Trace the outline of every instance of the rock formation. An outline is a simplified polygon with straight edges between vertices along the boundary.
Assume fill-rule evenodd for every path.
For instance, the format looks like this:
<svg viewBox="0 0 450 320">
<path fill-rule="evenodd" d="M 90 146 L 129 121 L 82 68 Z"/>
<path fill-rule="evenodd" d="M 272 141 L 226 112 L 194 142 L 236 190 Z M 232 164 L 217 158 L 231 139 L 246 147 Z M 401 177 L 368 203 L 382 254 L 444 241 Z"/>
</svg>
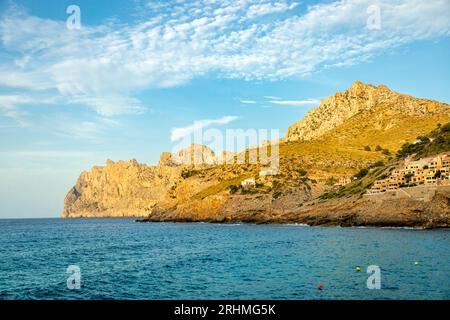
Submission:
<svg viewBox="0 0 450 320">
<path fill-rule="evenodd" d="M 377 121 L 378 119 L 381 121 L 371 124 L 382 128 L 386 127 L 385 122 L 391 122 L 388 126 L 393 126 L 392 122 L 398 116 L 409 117 L 419 117 L 419 118 L 443 115 L 450 113 L 450 105 L 426 99 L 419 99 L 403 94 L 398 93 L 390 90 L 384 85 L 376 86 L 366 84 L 356 81 L 349 89 L 344 92 L 337 92 L 330 97 L 322 100 L 318 108 L 311 110 L 305 118 L 289 127 L 286 138 L 287 141 L 306 140 L 313 140 L 319 138 L 343 124 L 348 120 L 360 114 L 377 114 L 376 118 L 371 120 Z M 365 126 L 370 123 L 364 122 Z"/>
<path fill-rule="evenodd" d="M 450 190 L 446 188 L 437 188 L 426 202 L 422 199 L 394 199 L 370 198 L 362 196 L 364 189 L 356 180 L 352 193 L 345 197 L 327 199 L 322 196 L 336 189 L 336 181 L 349 179 L 360 169 L 380 160 L 392 162 L 391 155 L 405 142 L 410 141 L 433 130 L 437 124 L 450 122 L 450 105 L 397 93 L 384 86 L 367 85 L 357 81 L 346 91 L 324 99 L 319 107 L 309 112 L 306 117 L 289 128 L 286 139 L 280 140 L 280 158 L 279 169 L 275 176 L 259 176 L 259 172 L 266 165 L 225 163 L 223 158 L 232 159 L 237 155 L 225 152 L 218 156 L 206 146 L 192 145 L 173 154 L 164 152 L 156 166 L 148 166 L 132 160 L 115 162 L 108 160 L 105 166 L 97 167 L 81 174 L 76 184 L 66 195 L 62 217 L 143 217 L 150 221 L 210 221 L 219 222 L 242 221 L 265 223 L 280 223 L 295 222 L 316 225 L 356 225 L 450 227 Z M 241 187 L 241 181 L 249 178 L 255 179 L 256 187 L 248 189 Z M 382 146 L 381 151 L 375 151 L 377 146 Z"/>
</svg>

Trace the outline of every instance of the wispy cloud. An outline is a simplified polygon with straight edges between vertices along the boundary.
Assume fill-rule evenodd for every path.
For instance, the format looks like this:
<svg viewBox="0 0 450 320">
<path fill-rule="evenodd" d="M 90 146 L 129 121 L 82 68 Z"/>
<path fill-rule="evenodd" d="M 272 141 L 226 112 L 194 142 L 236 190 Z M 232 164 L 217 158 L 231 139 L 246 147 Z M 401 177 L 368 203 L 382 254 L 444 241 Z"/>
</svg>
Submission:
<svg viewBox="0 0 450 320">
<path fill-rule="evenodd" d="M 195 121 L 190 125 L 185 127 L 173 128 L 171 131 L 171 142 L 177 141 L 183 138 L 188 136 L 197 131 L 213 125 L 224 125 L 229 123 L 238 119 L 240 117 L 234 116 L 225 116 L 218 119 L 204 119 Z"/>
<path fill-rule="evenodd" d="M 270 103 L 278 105 L 298 106 L 305 106 L 318 105 L 320 102 L 320 100 L 314 99 L 308 99 L 306 100 L 273 100 L 269 101 Z"/>
<path fill-rule="evenodd" d="M 32 104 L 54 104 L 57 99 L 49 97 L 33 94 L 10 94 L 8 95 L 0 95 L 0 115 L 2 115 L 14 119 L 19 126 L 27 126 L 27 118 L 28 112 L 22 109 L 18 109 L 17 106 Z"/>
<path fill-rule="evenodd" d="M 254 100 L 240 100 L 240 103 L 245 104 L 255 104 L 258 103 Z"/>
<path fill-rule="evenodd" d="M 252 5 L 248 8 L 247 15 L 248 18 L 253 18 L 269 14 L 276 13 L 287 12 L 285 11 L 291 10 L 298 6 L 300 4 L 296 3 L 289 4 L 286 2 L 267 2 L 265 3 L 261 3 Z"/>
<path fill-rule="evenodd" d="M 61 105 L 79 103 L 91 108 L 101 115 L 107 116 L 141 113 L 146 109 L 136 96 L 144 90 L 178 86 L 194 78 L 212 74 L 221 78 L 252 80 L 277 80 L 295 77 L 303 77 L 324 69 L 359 63 L 388 50 L 419 40 L 446 37 L 450 34 L 450 2 L 446 0 L 423 1 L 419 0 L 351 0 L 330 2 L 309 6 L 300 13 L 296 2 L 267 0 L 177 1 L 167 7 L 164 1 L 152 1 L 148 15 L 133 24 L 109 24 L 98 26 L 84 26 L 79 30 L 67 30 L 64 21 L 39 18 L 14 7 L 0 15 L 0 40 L 4 50 L 0 66 L 0 87 L 14 89 L 16 95 L 31 97 L 33 92 L 40 91 L 59 96 L 62 101 Z M 369 30 L 366 25 L 368 17 L 367 8 L 374 3 L 380 7 L 382 28 L 378 30 Z M 26 103 L 22 100 L 1 109 L 0 113 L 12 115 Z M 262 15 L 281 12 L 272 19 L 259 19 Z"/>
<path fill-rule="evenodd" d="M 277 96 L 264 96 L 265 99 L 274 100 L 282 100 L 282 98 Z"/>
</svg>

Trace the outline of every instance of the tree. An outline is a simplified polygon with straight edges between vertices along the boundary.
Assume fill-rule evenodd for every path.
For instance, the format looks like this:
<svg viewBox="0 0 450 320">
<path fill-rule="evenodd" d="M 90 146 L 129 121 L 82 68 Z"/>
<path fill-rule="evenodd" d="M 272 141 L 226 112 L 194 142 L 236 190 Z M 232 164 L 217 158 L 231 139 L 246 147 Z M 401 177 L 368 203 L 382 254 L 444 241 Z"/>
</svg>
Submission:
<svg viewBox="0 0 450 320">
<path fill-rule="evenodd" d="M 383 167 L 385 165 L 383 161 L 381 160 L 378 161 L 372 164 L 369 168 Z"/>
<path fill-rule="evenodd" d="M 408 173 L 404 175 L 404 177 L 407 183 L 408 181 L 408 184 L 411 180 L 411 179 L 414 175 L 414 173 Z"/>
<path fill-rule="evenodd" d="M 440 170 L 437 170 L 434 176 L 435 180 L 436 179 L 442 178 L 441 177 L 442 174 Z"/>
<path fill-rule="evenodd" d="M 371 150 L 370 146 L 365 146 L 364 149 L 366 151 L 371 151 Z"/>
<path fill-rule="evenodd" d="M 227 188 L 229 188 L 231 194 L 235 194 L 240 188 L 240 187 L 235 185 L 231 185 Z"/>
<path fill-rule="evenodd" d="M 361 169 L 354 177 L 358 178 L 356 179 L 360 179 L 362 178 L 368 174 L 368 169 L 364 168 L 365 169 Z"/>
<path fill-rule="evenodd" d="M 430 142 L 430 139 L 428 137 L 424 136 L 419 136 L 418 138 L 417 136 L 417 140 L 419 140 L 418 143 L 421 144 L 426 144 Z"/>
<path fill-rule="evenodd" d="M 442 126 L 441 126 L 440 130 L 442 131 L 440 132 L 450 132 L 450 122 L 446 124 Z"/>
<path fill-rule="evenodd" d="M 381 146 L 377 145 L 375 149 L 375 151 L 381 151 L 382 150 Z"/>
</svg>

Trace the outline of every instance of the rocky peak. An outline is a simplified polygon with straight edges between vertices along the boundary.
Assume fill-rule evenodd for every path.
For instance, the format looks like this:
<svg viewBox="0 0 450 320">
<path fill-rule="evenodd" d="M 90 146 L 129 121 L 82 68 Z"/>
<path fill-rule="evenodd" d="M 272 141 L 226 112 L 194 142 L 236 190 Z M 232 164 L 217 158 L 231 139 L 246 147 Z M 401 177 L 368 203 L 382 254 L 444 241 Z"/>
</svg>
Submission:
<svg viewBox="0 0 450 320">
<path fill-rule="evenodd" d="M 289 127 L 286 137 L 286 141 L 305 140 L 313 140 L 322 136 L 342 124 L 347 120 L 359 114 L 369 112 L 376 112 L 378 117 L 392 119 L 397 116 L 401 117 L 406 116 L 425 116 L 436 113 L 442 113 L 445 109 L 449 109 L 450 105 L 429 100 L 416 98 L 390 90 L 387 86 L 383 85 L 376 86 L 355 81 L 349 89 L 343 92 L 338 92 L 327 98 L 323 99 L 318 107 L 308 112 L 305 118 Z"/>
<path fill-rule="evenodd" d="M 173 166 L 188 165 L 200 166 L 205 165 L 216 165 L 219 161 L 214 152 L 208 147 L 204 145 L 198 144 L 191 144 L 191 145 L 177 152 L 172 153 L 164 152 L 161 156 L 159 163 L 159 165 Z"/>
</svg>

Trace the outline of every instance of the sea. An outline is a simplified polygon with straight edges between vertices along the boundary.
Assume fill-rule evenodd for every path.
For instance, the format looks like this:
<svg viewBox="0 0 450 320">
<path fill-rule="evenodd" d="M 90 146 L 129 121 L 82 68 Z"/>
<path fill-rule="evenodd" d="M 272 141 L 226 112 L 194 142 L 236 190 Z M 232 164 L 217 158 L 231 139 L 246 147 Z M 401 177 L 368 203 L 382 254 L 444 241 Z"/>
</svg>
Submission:
<svg viewBox="0 0 450 320">
<path fill-rule="evenodd" d="M 138 223 L 133 219 L 56 219 L 28 219 L 0 220 L 0 299 L 91 300 L 131 299 L 292 299 L 296 300 L 323 299 L 450 299 L 450 229 L 425 230 L 418 229 L 313 227 L 301 225 L 277 225 L 186 223 Z"/>
</svg>

